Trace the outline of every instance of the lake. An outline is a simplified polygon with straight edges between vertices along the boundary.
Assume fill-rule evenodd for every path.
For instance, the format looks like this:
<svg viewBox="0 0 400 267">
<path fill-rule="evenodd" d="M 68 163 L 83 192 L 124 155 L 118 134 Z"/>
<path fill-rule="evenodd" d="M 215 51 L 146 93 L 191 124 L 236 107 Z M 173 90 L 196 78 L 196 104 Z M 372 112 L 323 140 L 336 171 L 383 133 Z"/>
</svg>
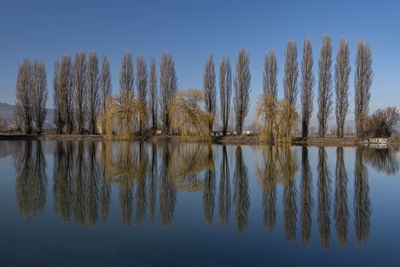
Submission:
<svg viewBox="0 0 400 267">
<path fill-rule="evenodd" d="M 338 266 L 400 266 L 400 181 L 399 168 L 400 152 L 390 149 L 371 149 L 364 147 L 323 147 L 210 145 L 206 144 L 157 144 L 121 141 L 0 141 L 0 211 L 1 217 L 0 266 L 42 265 L 63 266 L 79 265 L 114 266 L 124 265 L 221 266 L 309 265 Z"/>
</svg>

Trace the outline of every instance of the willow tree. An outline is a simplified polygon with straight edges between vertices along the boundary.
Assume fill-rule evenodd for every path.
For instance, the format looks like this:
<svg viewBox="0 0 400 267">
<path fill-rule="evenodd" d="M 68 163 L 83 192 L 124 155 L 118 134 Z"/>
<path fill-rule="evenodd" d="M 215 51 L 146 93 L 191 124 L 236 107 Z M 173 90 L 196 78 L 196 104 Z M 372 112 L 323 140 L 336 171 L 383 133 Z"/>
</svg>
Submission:
<svg viewBox="0 0 400 267">
<path fill-rule="evenodd" d="M 39 62 L 35 59 L 32 64 L 31 69 L 31 76 L 30 80 L 31 84 L 31 89 L 30 100 L 32 107 L 32 117 L 36 127 L 36 133 L 41 135 L 43 126 L 47 112 L 46 108 L 46 104 L 48 95 L 47 86 L 47 76 L 44 63 Z"/>
<path fill-rule="evenodd" d="M 111 134 L 112 130 L 112 125 L 111 118 L 106 115 L 110 113 L 108 111 L 111 107 L 110 108 L 111 100 L 111 91 L 112 89 L 111 80 L 110 65 L 106 55 L 102 54 L 102 61 L 100 75 L 101 102 L 102 106 L 101 108 L 102 120 L 102 132 L 106 134 L 107 135 Z"/>
<path fill-rule="evenodd" d="M 150 115 L 152 123 L 152 129 L 155 130 L 157 129 L 157 120 L 158 110 L 157 97 L 158 93 L 157 86 L 156 65 L 155 60 L 152 56 L 150 59 L 150 65 L 149 86 L 149 91 L 150 97 L 149 101 L 150 109 Z"/>
<path fill-rule="evenodd" d="M 74 114 L 77 129 L 78 133 L 83 134 L 84 128 L 84 97 L 85 79 L 86 81 L 85 73 L 86 71 L 85 52 L 81 51 L 79 52 L 75 52 L 73 61 L 72 74 L 72 82 L 74 97 Z"/>
<path fill-rule="evenodd" d="M 222 130 L 224 137 L 227 133 L 230 111 L 231 104 L 232 84 L 232 76 L 231 71 L 230 58 L 223 56 L 220 62 L 219 75 L 220 102 L 221 106 L 221 112 Z"/>
<path fill-rule="evenodd" d="M 141 135 L 143 135 L 145 127 L 146 127 L 148 119 L 147 104 L 147 68 L 143 55 L 138 55 L 136 61 L 136 86 L 138 94 L 139 114 L 139 130 Z"/>
<path fill-rule="evenodd" d="M 88 56 L 86 68 L 86 75 L 85 98 L 85 107 L 88 124 L 88 129 L 90 134 L 96 134 L 96 125 L 100 108 L 100 99 L 99 80 L 99 76 L 98 59 L 97 55 L 95 51 L 89 51 Z"/>
<path fill-rule="evenodd" d="M 312 70 L 313 65 L 312 50 L 312 46 L 310 40 L 304 38 L 303 43 L 303 52 L 301 66 L 302 75 L 301 86 L 301 94 L 302 116 L 302 138 L 308 138 L 308 130 L 313 108 L 313 96 L 314 76 Z"/>
<path fill-rule="evenodd" d="M 335 74 L 335 80 L 336 102 L 335 111 L 336 117 L 337 131 L 336 133 L 337 137 L 344 137 L 344 125 L 349 106 L 348 101 L 348 94 L 349 96 L 348 86 L 350 71 L 351 71 L 349 63 L 350 63 L 350 58 L 348 44 L 350 43 L 343 38 L 341 38 L 339 44 L 338 52 L 336 57 Z"/>
<path fill-rule="evenodd" d="M 174 63 L 171 53 L 167 52 L 163 52 L 161 57 L 160 66 L 160 88 L 161 96 L 159 100 L 160 102 L 161 114 L 161 119 L 166 134 L 171 133 L 171 121 L 170 110 L 171 104 L 174 99 L 177 88 L 177 80 L 175 72 Z"/>
<path fill-rule="evenodd" d="M 319 67 L 318 97 L 318 102 L 319 108 L 317 117 L 319 125 L 319 137 L 325 137 L 326 133 L 328 129 L 328 119 L 332 110 L 332 102 L 331 73 L 331 67 L 332 61 L 331 56 L 332 52 L 331 41 L 331 37 L 328 35 L 323 36 L 320 51 L 320 55 L 318 63 Z"/>
<path fill-rule="evenodd" d="M 17 109 L 16 115 L 23 119 L 24 126 L 24 130 L 26 134 L 32 134 L 32 106 L 30 102 L 31 89 L 30 86 L 30 72 L 31 64 L 27 59 L 23 59 L 21 63 L 20 63 L 18 67 L 18 71 L 16 83 L 16 97 L 17 99 L 15 104 L 18 108 Z"/>
<path fill-rule="evenodd" d="M 364 124 L 368 116 L 369 106 L 370 92 L 370 88 L 372 81 L 372 76 L 373 74 L 371 65 L 372 63 L 371 50 L 369 45 L 364 39 L 359 39 L 357 45 L 356 65 L 355 80 L 355 116 L 356 132 L 358 137 L 362 137 L 364 129 Z"/>
<path fill-rule="evenodd" d="M 289 40 L 287 43 L 285 53 L 284 78 L 283 83 L 284 91 L 284 95 L 286 102 L 286 106 L 291 108 L 296 109 L 297 87 L 298 70 L 297 53 L 297 46 L 296 41 Z M 287 112 L 285 116 L 286 125 L 292 125 L 295 119 L 295 113 Z M 285 129 L 285 136 L 291 136 L 291 129 Z"/>
<path fill-rule="evenodd" d="M 243 128 L 244 124 L 244 120 L 248 113 L 249 107 L 249 97 L 251 76 L 249 66 L 249 54 L 243 49 L 245 48 L 240 48 L 238 52 L 238 58 L 236 64 L 236 71 L 234 81 L 235 90 L 234 101 L 234 107 L 236 118 L 236 134 L 241 135 Z"/>
<path fill-rule="evenodd" d="M 214 69 L 213 57 L 211 53 L 206 60 L 203 75 L 203 89 L 205 101 L 205 104 L 206 112 L 212 114 L 213 118 L 210 122 L 208 127 L 210 131 L 212 131 L 214 118 L 216 110 L 216 96 L 215 77 L 216 77 Z"/>
</svg>

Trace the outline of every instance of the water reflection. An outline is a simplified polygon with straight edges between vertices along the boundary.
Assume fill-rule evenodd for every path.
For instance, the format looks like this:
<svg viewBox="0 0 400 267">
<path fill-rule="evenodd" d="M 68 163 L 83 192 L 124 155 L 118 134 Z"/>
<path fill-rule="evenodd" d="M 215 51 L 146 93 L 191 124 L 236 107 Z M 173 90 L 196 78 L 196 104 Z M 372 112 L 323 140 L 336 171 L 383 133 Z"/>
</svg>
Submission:
<svg viewBox="0 0 400 267">
<path fill-rule="evenodd" d="M 361 245 L 367 241 L 370 232 L 371 208 L 367 164 L 377 171 L 393 175 L 398 172 L 399 165 L 393 150 L 373 150 L 357 147 L 353 152 L 339 147 L 330 155 L 324 147 L 316 148 L 281 146 L 264 146 L 254 149 L 256 157 L 251 158 L 245 148 L 240 146 L 215 146 L 199 144 L 153 144 L 125 142 L 76 142 L 68 141 L 55 143 L 53 153 L 53 201 L 54 213 L 63 221 L 70 221 L 77 226 L 94 225 L 98 222 L 106 223 L 112 207 L 118 204 L 121 223 L 125 226 L 131 226 L 132 220 L 137 226 L 157 219 L 165 230 L 173 221 L 179 193 L 183 191 L 200 195 L 205 225 L 211 226 L 217 221 L 223 225 L 229 224 L 229 220 L 232 215 L 239 235 L 248 230 L 251 201 L 261 201 L 262 210 L 259 221 L 267 232 L 272 233 L 277 226 L 283 227 L 285 241 L 291 243 L 296 240 L 296 227 L 301 227 L 301 244 L 309 245 L 313 232 L 312 224 L 314 218 L 321 247 L 326 249 L 330 247 L 331 227 L 335 229 L 338 247 L 348 244 L 348 222 L 352 216 L 356 244 Z M 43 150 L 43 143 L 39 141 L 14 142 L 11 150 L 16 179 L 15 191 L 18 210 L 21 217 L 33 216 L 45 212 L 47 179 L 46 174 L 46 161 Z M 261 197 L 249 190 L 254 174 L 261 192 Z M 348 176 L 348 170 L 353 168 L 346 163 L 345 155 L 354 159 L 354 176 Z M 348 194 L 352 194 L 354 211 L 349 210 Z M 111 203 L 112 192 L 118 193 L 117 203 Z M 282 208 L 277 201 L 278 195 L 282 197 Z M 250 169 L 252 160 L 256 160 L 255 167 Z M 228 151 L 232 151 L 231 161 Z M 219 217 L 214 221 L 214 215 Z"/>
</svg>

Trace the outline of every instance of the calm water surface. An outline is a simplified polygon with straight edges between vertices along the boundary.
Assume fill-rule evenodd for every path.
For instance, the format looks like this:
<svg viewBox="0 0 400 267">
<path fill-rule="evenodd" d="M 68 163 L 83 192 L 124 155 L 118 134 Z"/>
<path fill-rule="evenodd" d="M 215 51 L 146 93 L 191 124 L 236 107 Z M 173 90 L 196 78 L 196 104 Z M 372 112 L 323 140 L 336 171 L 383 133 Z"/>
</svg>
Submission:
<svg viewBox="0 0 400 267">
<path fill-rule="evenodd" d="M 51 266 L 90 265 L 102 266 L 119 265 L 181 265 L 185 266 L 236 265 L 317 265 L 352 266 L 356 265 L 387 266 L 400 266 L 400 197 L 399 152 L 387 149 L 251 146 L 230 146 L 195 144 L 155 144 L 132 142 L 100 142 L 0 141 L 0 266 L 22 265 Z"/>
</svg>

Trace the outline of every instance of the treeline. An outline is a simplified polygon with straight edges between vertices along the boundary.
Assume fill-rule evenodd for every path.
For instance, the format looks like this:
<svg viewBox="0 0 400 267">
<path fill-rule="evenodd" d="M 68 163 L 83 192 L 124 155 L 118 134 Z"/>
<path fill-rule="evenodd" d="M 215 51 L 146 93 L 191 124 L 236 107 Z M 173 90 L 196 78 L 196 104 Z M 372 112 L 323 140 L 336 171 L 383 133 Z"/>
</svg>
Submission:
<svg viewBox="0 0 400 267">
<path fill-rule="evenodd" d="M 217 108 L 217 78 L 212 53 L 205 61 L 202 90 L 194 89 L 178 91 L 177 78 L 172 57 L 168 51 L 162 53 L 159 65 L 159 79 L 157 75 L 155 58 L 151 57 L 148 68 L 143 55 L 137 55 L 135 67 L 131 52 L 125 52 L 122 57 L 119 78 L 119 94 L 112 95 L 110 64 L 105 55 L 101 56 L 101 67 L 96 52 L 76 52 L 73 57 L 65 55 L 55 62 L 53 83 L 55 115 L 54 121 L 57 133 L 86 133 L 93 134 L 100 133 L 111 136 L 128 137 L 135 135 L 145 135 L 160 129 L 165 134 L 175 134 L 210 137 L 213 133 L 217 109 L 219 109 L 222 135 L 227 135 L 229 120 L 233 109 L 236 135 L 242 134 L 249 107 L 249 95 L 251 87 L 251 76 L 249 66 L 249 53 L 240 47 L 233 72 L 229 56 L 222 56 L 219 65 L 219 108 Z M 290 139 L 299 121 L 301 126 L 301 134 L 304 139 L 308 137 L 316 86 L 318 108 L 317 112 L 318 124 L 318 135 L 324 138 L 328 130 L 328 121 L 334 110 L 337 137 L 343 137 L 345 132 L 344 128 L 349 109 L 349 76 L 351 72 L 349 42 L 342 37 L 339 42 L 335 65 L 333 67 L 331 37 L 327 35 L 322 38 L 318 63 L 318 80 L 316 84 L 313 69 L 312 44 L 308 38 L 303 40 L 302 58 L 300 64 L 300 82 L 298 82 L 299 74 L 297 43 L 291 40 L 286 43 L 283 85 L 285 98 L 277 100 L 277 61 L 274 51 L 269 51 L 264 57 L 263 90 L 256 107 L 256 125 L 262 139 L 269 140 Z M 32 124 L 36 127 L 38 133 L 42 132 L 47 96 L 46 74 L 43 63 L 33 62 L 24 59 L 19 66 L 17 81 L 17 115 L 24 123 L 25 133 L 32 133 Z M 369 128 L 372 124 L 368 115 L 369 109 L 370 89 L 373 75 L 371 50 L 369 44 L 364 40 L 360 39 L 357 44 L 354 87 L 355 93 L 355 125 L 357 136 L 362 137 L 368 133 L 380 131 Z M 300 90 L 300 112 L 296 111 L 299 88 Z M 387 110 L 395 118 L 396 109 Z"/>
</svg>

